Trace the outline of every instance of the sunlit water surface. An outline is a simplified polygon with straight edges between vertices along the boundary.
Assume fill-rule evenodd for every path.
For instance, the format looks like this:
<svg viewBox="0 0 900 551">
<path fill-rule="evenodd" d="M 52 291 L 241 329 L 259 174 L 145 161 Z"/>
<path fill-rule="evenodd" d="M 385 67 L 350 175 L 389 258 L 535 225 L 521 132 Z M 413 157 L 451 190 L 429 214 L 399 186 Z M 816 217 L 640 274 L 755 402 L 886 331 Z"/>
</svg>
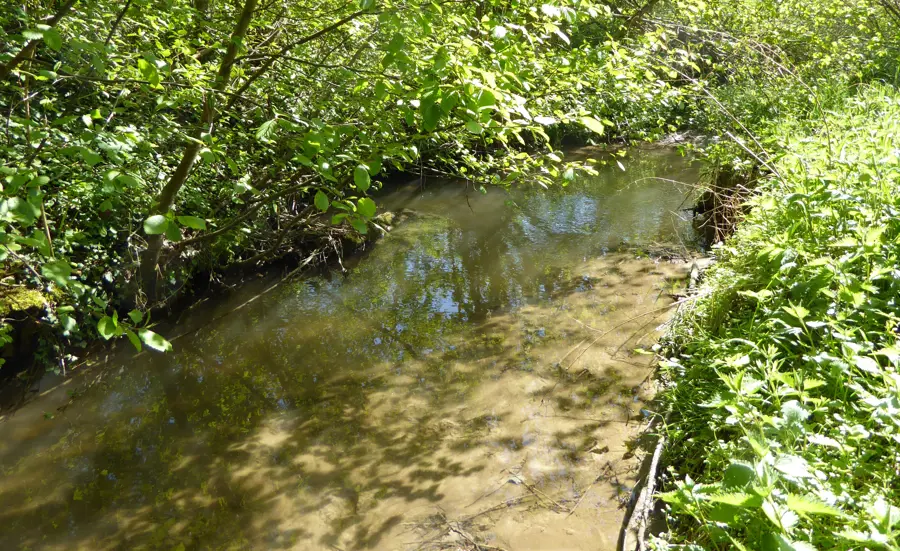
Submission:
<svg viewBox="0 0 900 551">
<path fill-rule="evenodd" d="M 628 444 L 640 430 L 649 358 L 633 351 L 652 345 L 656 329 L 668 313 L 674 281 L 684 275 L 684 264 L 638 257 L 634 248 L 691 249 L 694 237 L 684 213 L 690 189 L 662 179 L 696 182 L 696 171 L 674 151 L 633 151 L 620 168 L 605 169 L 600 177 L 558 190 L 479 193 L 462 184 L 409 185 L 379 200 L 380 207 L 402 212 L 393 230 L 344 274 L 289 281 L 235 311 L 264 288 L 251 286 L 237 296 L 200 309 L 180 326 L 202 328 L 176 341 L 176 351 L 162 359 L 122 357 L 116 368 L 95 370 L 71 384 L 36 400 L 0 424 L 0 549 L 104 550 L 109 549 L 470 549 L 474 540 L 505 549 L 613 549 L 637 469 Z"/>
</svg>

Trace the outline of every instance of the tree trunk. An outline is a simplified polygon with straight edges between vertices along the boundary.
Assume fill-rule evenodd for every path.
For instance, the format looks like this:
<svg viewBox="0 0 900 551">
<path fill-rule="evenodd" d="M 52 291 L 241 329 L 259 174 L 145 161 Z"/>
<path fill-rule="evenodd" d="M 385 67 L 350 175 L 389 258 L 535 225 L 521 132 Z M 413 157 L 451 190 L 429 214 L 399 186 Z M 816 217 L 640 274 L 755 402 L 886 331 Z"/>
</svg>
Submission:
<svg viewBox="0 0 900 551">
<path fill-rule="evenodd" d="M 166 214 L 173 206 L 178 193 L 185 183 L 191 172 L 201 148 L 200 138 L 203 132 L 212 133 L 217 116 L 215 106 L 216 96 L 225 90 L 230 79 L 233 65 L 237 55 L 238 44 L 243 42 L 259 0 L 246 0 L 231 37 L 226 54 L 222 60 L 212 90 L 205 99 L 201 125 L 194 134 L 194 139 L 185 148 L 181 161 L 167 183 L 158 196 L 155 207 L 151 214 Z M 148 236 L 148 245 L 142 256 L 140 269 L 143 289 L 149 303 L 157 302 L 158 279 L 157 274 L 159 261 L 164 241 L 164 235 Z"/>
</svg>

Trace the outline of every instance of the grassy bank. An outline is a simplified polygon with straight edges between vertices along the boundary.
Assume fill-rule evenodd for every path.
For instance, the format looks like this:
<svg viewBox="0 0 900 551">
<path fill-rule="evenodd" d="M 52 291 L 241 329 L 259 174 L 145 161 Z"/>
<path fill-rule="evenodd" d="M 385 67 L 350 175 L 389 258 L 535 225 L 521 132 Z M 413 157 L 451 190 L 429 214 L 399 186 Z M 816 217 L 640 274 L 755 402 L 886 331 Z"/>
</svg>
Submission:
<svg viewBox="0 0 900 551">
<path fill-rule="evenodd" d="M 762 185 L 737 233 L 717 252 L 719 263 L 710 270 L 695 302 L 681 312 L 669 333 L 662 370 L 665 388 L 661 395 L 668 447 L 663 499 L 670 532 L 655 543 L 658 549 L 900 549 L 900 487 L 896 483 L 900 461 L 900 302 L 900 97 L 890 88 L 864 87 L 810 130 L 800 125 L 780 127 L 773 175 Z"/>
</svg>

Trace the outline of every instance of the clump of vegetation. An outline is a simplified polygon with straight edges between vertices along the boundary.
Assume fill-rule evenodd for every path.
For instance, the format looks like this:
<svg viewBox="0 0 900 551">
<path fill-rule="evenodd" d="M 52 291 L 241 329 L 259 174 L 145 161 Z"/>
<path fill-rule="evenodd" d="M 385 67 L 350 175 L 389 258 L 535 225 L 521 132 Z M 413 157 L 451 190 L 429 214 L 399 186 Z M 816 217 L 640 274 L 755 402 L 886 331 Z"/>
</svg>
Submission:
<svg viewBox="0 0 900 551">
<path fill-rule="evenodd" d="M 688 542 L 701 549 L 900 549 L 900 488 L 896 486 L 900 427 L 900 246 L 900 98 L 892 88 L 868 85 L 847 101 L 845 108 L 822 119 L 817 131 L 788 130 L 782 133 L 783 150 L 771 168 L 777 173 L 764 184 L 736 234 L 717 253 L 720 262 L 710 272 L 696 302 L 675 324 L 669 339 L 670 355 L 662 371 L 671 382 L 661 397 L 669 416 L 666 430 L 670 444 L 669 491 L 662 495 L 673 532 L 657 548 Z"/>
<path fill-rule="evenodd" d="M 658 135 L 661 119 L 675 129 L 687 87 L 649 51 L 663 52 L 664 40 L 643 33 L 641 7 L 629 1 L 602 3 L 587 0 L 442 2 L 423 0 L 240 1 L 236 2 L 129 0 L 42 2 L 30 0 L 0 7 L 0 111 L 4 119 L 0 151 L 0 255 L 9 285 L 38 290 L 52 297 L 40 322 L 70 351 L 96 340 L 126 337 L 137 347 L 167 350 L 169 345 L 152 330 L 151 312 L 166 308 L 186 293 L 219 280 L 224 272 L 252 269 L 283 258 L 312 259 L 340 249 L 341 240 L 359 241 L 377 214 L 375 193 L 389 176 L 405 172 L 422 177 L 460 177 L 481 185 L 520 182 L 550 186 L 594 171 L 590 162 L 566 163 L 557 145 L 565 133 L 585 140 Z M 693 54 L 672 52 L 669 60 L 688 60 Z"/>
</svg>

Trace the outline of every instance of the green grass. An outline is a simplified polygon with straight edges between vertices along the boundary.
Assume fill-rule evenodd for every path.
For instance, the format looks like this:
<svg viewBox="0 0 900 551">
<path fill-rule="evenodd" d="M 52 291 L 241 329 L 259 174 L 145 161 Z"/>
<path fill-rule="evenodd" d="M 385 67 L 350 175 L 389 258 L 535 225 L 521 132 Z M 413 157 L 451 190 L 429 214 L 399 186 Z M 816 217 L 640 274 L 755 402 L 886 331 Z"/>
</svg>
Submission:
<svg viewBox="0 0 900 551">
<path fill-rule="evenodd" d="M 678 316 L 664 344 L 662 407 L 667 415 L 668 465 L 662 496 L 670 531 L 654 543 L 660 549 L 900 549 L 900 326 L 900 96 L 886 87 L 865 87 L 845 102 L 845 106 L 805 132 L 800 124 L 782 126 L 774 166 L 781 177 L 764 181 L 737 233 L 717 252 L 720 262 L 710 270 L 696 301 Z"/>
</svg>

